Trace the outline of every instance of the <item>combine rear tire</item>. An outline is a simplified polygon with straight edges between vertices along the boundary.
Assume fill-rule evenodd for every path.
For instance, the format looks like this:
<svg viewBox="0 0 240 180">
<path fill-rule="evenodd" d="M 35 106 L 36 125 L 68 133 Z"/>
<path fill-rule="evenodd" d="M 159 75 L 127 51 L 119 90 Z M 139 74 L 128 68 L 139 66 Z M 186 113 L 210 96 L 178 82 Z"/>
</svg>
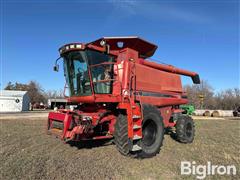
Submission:
<svg viewBox="0 0 240 180">
<path fill-rule="evenodd" d="M 129 155 L 130 151 L 130 150 L 128 142 L 128 125 L 127 116 L 125 115 L 120 114 L 117 119 L 116 123 L 115 124 L 114 138 L 114 142 L 117 148 L 120 153 L 126 156 Z"/>
<path fill-rule="evenodd" d="M 159 153 L 163 142 L 164 134 L 164 128 L 163 119 L 161 115 L 159 110 L 155 107 L 151 105 L 145 104 L 143 106 L 143 115 L 144 117 L 142 125 L 142 131 L 143 137 L 141 143 L 140 141 L 140 145 L 142 149 L 138 154 L 138 157 L 143 158 L 147 158 L 152 157 Z"/>
<path fill-rule="evenodd" d="M 195 132 L 195 128 L 194 123 L 191 117 L 186 115 L 182 115 L 182 117 L 181 115 L 177 121 L 176 126 L 176 133 L 177 139 L 179 142 L 186 143 L 192 143 L 194 139 Z"/>
</svg>

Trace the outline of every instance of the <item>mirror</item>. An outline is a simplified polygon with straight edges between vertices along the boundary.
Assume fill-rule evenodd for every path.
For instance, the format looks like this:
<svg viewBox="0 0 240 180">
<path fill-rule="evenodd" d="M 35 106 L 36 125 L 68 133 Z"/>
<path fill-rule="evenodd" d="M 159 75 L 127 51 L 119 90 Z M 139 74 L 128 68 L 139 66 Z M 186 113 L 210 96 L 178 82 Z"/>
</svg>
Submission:
<svg viewBox="0 0 240 180">
<path fill-rule="evenodd" d="M 53 68 L 54 71 L 58 72 L 59 70 L 59 65 L 57 64 L 59 59 L 61 59 L 61 55 L 57 60 L 56 58 L 55 65 Z"/>
<path fill-rule="evenodd" d="M 58 72 L 59 70 L 59 65 L 58 64 L 54 66 L 53 69 L 54 71 Z"/>
</svg>

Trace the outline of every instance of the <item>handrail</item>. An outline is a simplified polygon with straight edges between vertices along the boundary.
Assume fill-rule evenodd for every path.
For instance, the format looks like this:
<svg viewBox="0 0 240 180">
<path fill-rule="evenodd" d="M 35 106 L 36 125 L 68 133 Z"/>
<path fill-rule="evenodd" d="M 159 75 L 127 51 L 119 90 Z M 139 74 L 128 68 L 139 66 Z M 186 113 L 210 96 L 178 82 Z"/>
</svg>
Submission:
<svg viewBox="0 0 240 180">
<path fill-rule="evenodd" d="M 93 81 L 93 83 L 102 83 L 111 81 L 115 81 L 117 79 L 105 79 L 107 80 L 103 80 Z"/>
<path fill-rule="evenodd" d="M 64 95 L 64 98 L 69 98 L 69 96 L 66 96 L 66 89 L 68 88 L 67 83 L 68 82 L 65 82 L 63 95 Z"/>
<path fill-rule="evenodd" d="M 134 102 L 136 100 L 136 96 L 134 92 L 136 92 L 136 67 L 135 62 L 133 62 L 131 70 L 130 81 L 129 86 L 130 98 L 133 94 L 134 98 Z"/>
<path fill-rule="evenodd" d="M 113 65 L 117 63 L 114 62 L 104 62 L 102 63 L 91 65 L 88 66 L 91 68 L 103 65 Z M 105 80 L 106 79 L 103 80 L 93 81 L 93 84 L 100 83 L 108 82 L 113 81 L 118 81 L 115 79 L 107 79 Z"/>
<path fill-rule="evenodd" d="M 141 109 L 141 116 L 143 119 L 143 108 L 142 103 L 141 96 L 139 92 L 140 91 L 135 91 L 135 94 L 139 95 L 138 96 Z"/>
<path fill-rule="evenodd" d="M 116 64 L 115 62 L 105 62 L 97 64 L 89 65 L 90 68 L 103 65 L 107 65 Z"/>
</svg>

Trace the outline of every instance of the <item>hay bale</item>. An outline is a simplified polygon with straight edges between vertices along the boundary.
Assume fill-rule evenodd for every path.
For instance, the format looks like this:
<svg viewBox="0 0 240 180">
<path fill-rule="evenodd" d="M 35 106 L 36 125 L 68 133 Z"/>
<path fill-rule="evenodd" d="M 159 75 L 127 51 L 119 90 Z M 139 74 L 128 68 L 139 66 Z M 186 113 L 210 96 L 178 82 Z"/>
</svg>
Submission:
<svg viewBox="0 0 240 180">
<path fill-rule="evenodd" d="M 220 113 L 219 110 L 215 110 L 213 111 L 211 116 L 214 117 L 220 117 Z"/>
<path fill-rule="evenodd" d="M 203 116 L 207 116 L 210 117 L 212 113 L 211 110 L 206 110 L 203 114 Z"/>
<path fill-rule="evenodd" d="M 212 112 L 212 117 L 232 117 L 233 115 L 233 111 L 231 110 L 216 110 Z"/>
<path fill-rule="evenodd" d="M 193 115 L 198 116 L 203 116 L 203 112 L 204 114 L 205 110 L 198 110 L 200 109 L 196 110 L 193 112 Z"/>
</svg>

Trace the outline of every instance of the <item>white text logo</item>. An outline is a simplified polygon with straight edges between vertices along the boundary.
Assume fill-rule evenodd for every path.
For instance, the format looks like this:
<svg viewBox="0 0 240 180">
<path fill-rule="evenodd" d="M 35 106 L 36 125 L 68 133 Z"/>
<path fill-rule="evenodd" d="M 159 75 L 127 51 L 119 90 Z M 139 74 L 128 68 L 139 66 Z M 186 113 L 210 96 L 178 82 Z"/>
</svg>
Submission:
<svg viewBox="0 0 240 180">
<path fill-rule="evenodd" d="M 207 175 L 236 175 L 236 171 L 237 171 L 235 166 L 233 165 L 226 165 L 228 166 L 220 165 L 212 165 L 208 160 L 207 165 L 196 165 L 196 163 L 195 161 L 191 162 L 187 161 L 182 161 L 181 164 L 181 175 L 196 175 L 197 180 L 198 179 L 202 179 L 206 178 Z"/>
</svg>

